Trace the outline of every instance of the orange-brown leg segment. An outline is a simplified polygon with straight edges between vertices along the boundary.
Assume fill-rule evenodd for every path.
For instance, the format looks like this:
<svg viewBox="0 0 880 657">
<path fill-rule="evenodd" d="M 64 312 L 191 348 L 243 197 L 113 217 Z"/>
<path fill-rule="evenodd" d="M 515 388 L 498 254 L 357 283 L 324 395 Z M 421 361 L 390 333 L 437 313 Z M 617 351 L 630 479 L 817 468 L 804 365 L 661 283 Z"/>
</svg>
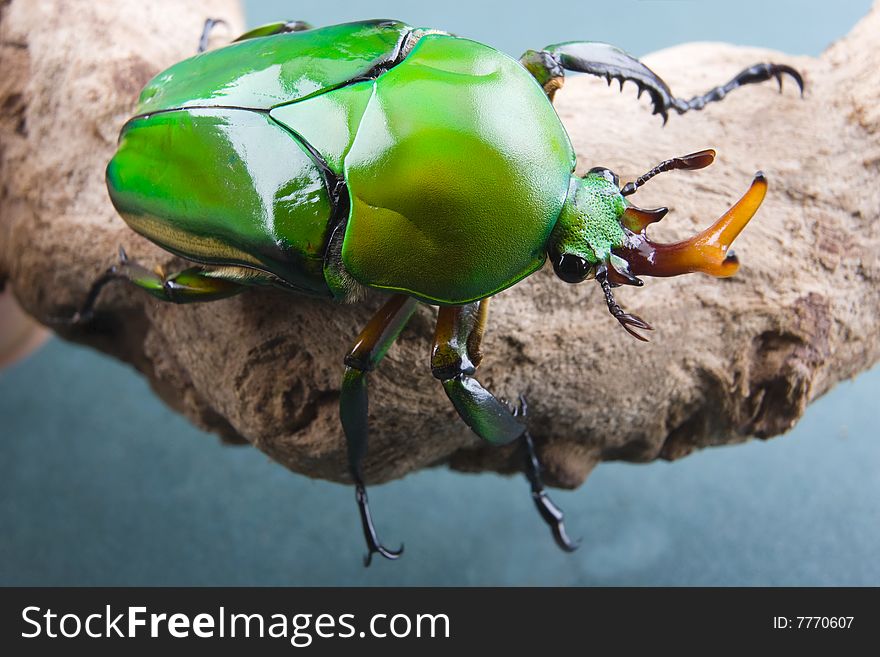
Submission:
<svg viewBox="0 0 880 657">
<path fill-rule="evenodd" d="M 346 366 L 340 393 L 340 417 L 347 442 L 349 469 L 356 488 L 356 497 L 368 550 L 364 560 L 365 566 L 369 566 L 374 552 L 392 560 L 399 557 L 403 550 L 403 545 L 397 550 L 389 550 L 382 545 L 377 536 L 370 511 L 363 476 L 363 463 L 368 447 L 368 403 L 367 374 L 376 367 L 398 336 L 414 312 L 417 304 L 415 300 L 404 295 L 395 295 L 388 300 L 370 321 L 358 337 L 344 362 Z"/>
<path fill-rule="evenodd" d="M 440 307 L 432 356 L 432 372 L 441 382 L 456 411 L 468 426 L 481 438 L 492 444 L 503 445 L 521 439 L 526 452 L 525 471 L 531 486 L 533 500 L 541 516 L 550 528 L 557 543 L 563 550 L 572 551 L 578 546 L 568 538 L 565 530 L 562 511 L 554 504 L 545 491 L 540 476 L 541 467 L 528 428 L 520 421 L 525 418 L 526 404 L 521 396 L 519 408 L 512 409 L 489 392 L 472 376 L 481 360 L 480 345 L 488 315 L 488 298 L 480 302 L 460 306 Z"/>
<path fill-rule="evenodd" d="M 441 381 L 446 392 L 462 419 L 479 437 L 495 445 L 505 445 L 519 438 L 525 429 L 506 405 L 484 389 L 476 379 L 472 378 L 480 359 L 478 350 L 488 307 L 488 299 L 481 302 L 457 306 L 440 307 L 431 362 L 433 375 Z"/>
</svg>

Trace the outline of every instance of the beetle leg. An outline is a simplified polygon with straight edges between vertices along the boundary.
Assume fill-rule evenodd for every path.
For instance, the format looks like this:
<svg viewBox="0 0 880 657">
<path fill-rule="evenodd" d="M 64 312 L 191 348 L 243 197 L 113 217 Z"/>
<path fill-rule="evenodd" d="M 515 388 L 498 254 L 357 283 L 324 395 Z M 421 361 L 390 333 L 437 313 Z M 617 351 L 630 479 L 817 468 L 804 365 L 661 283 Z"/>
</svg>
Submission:
<svg viewBox="0 0 880 657">
<path fill-rule="evenodd" d="M 270 36 L 281 34 L 303 31 L 312 29 L 312 25 L 304 21 L 296 20 L 290 21 L 283 21 L 262 25 L 246 32 L 235 39 L 234 42 L 243 41 L 252 38 Z"/>
<path fill-rule="evenodd" d="M 197 53 L 202 53 L 207 50 L 211 33 L 217 25 L 228 25 L 226 21 L 222 19 L 207 18 L 204 23 L 203 30 L 200 36 L 197 49 Z"/>
<path fill-rule="evenodd" d="M 481 360 L 480 345 L 488 314 L 488 298 L 477 303 L 443 307 L 439 310 L 432 357 L 432 374 L 441 381 L 447 395 L 461 418 L 479 437 L 494 445 L 505 445 L 522 438 L 527 452 L 526 473 L 531 485 L 533 499 L 542 517 L 551 529 L 558 545 L 567 552 L 577 548 L 566 536 L 562 512 L 547 496 L 540 478 L 540 464 L 535 454 L 533 442 L 525 425 L 520 422 L 521 410 L 513 411 L 488 391 L 472 376 Z"/>
<path fill-rule="evenodd" d="M 587 73 L 604 78 L 610 83 L 612 79 L 618 80 L 622 89 L 624 81 L 631 81 L 637 84 L 639 96 L 646 91 L 650 94 L 653 106 L 653 114 L 661 114 L 665 124 L 670 109 L 682 114 L 691 110 L 701 110 L 706 104 L 722 100 L 728 93 L 741 86 L 775 79 L 782 90 L 782 75 L 788 75 L 794 80 L 803 96 L 804 82 L 800 73 L 789 65 L 770 63 L 759 63 L 746 68 L 726 83 L 688 100 L 676 98 L 668 86 L 659 76 L 637 59 L 617 47 L 602 42 L 567 42 L 548 46 L 542 51 L 527 51 L 519 61 L 539 80 L 552 101 L 554 92 L 562 85 L 565 70 Z"/>
<path fill-rule="evenodd" d="M 245 290 L 245 285 L 229 278 L 222 268 L 192 267 L 171 275 L 148 269 L 127 257 L 124 249 L 120 248 L 118 263 L 107 269 L 92 285 L 81 308 L 65 323 L 82 324 L 89 322 L 93 317 L 95 305 L 100 293 L 107 284 L 119 280 L 126 280 L 147 291 L 160 300 L 176 303 L 184 303 L 217 300 L 231 296 Z M 255 272 L 254 276 L 259 278 L 260 274 Z"/>
<path fill-rule="evenodd" d="M 574 552 L 579 546 L 580 541 L 572 541 L 567 535 L 564 524 L 564 515 L 561 509 L 556 505 L 545 491 L 541 475 L 542 466 L 536 452 L 533 439 L 527 429 L 522 436 L 525 449 L 525 473 L 530 485 L 534 503 L 541 517 L 550 528 L 558 546 L 566 552 Z M 520 395 L 519 405 L 514 408 L 513 414 L 524 419 L 527 413 L 527 403 L 524 395 Z"/>
<path fill-rule="evenodd" d="M 307 30 L 313 28 L 310 24 L 304 21 L 282 21 L 263 25 L 248 31 L 236 38 L 234 42 L 242 41 L 252 38 Z M 202 33 L 200 37 L 197 52 L 201 53 L 207 50 L 211 33 L 214 27 L 218 25 L 228 25 L 225 20 L 219 19 L 208 18 L 205 22 Z"/>
<path fill-rule="evenodd" d="M 558 58 L 546 51 L 527 50 L 521 57 L 519 61 L 535 78 L 542 87 L 552 103 L 556 91 L 561 88 L 564 82 L 564 69 Z"/>
<path fill-rule="evenodd" d="M 653 327 L 639 317 L 625 312 L 617 303 L 613 295 L 612 286 L 608 279 L 609 272 L 608 268 L 604 268 L 596 274 L 596 279 L 602 288 L 606 303 L 609 311 L 612 315 L 628 333 L 637 339 L 644 342 L 649 342 L 648 338 L 639 333 L 634 329 L 653 330 Z"/>
<path fill-rule="evenodd" d="M 356 488 L 356 497 L 368 550 L 364 560 L 365 566 L 369 566 L 374 552 L 392 560 L 399 557 L 403 550 L 403 545 L 396 551 L 385 548 L 379 541 L 373 523 L 363 478 L 363 462 L 368 448 L 368 403 L 367 374 L 376 367 L 400 333 L 415 310 L 417 301 L 405 295 L 399 294 L 391 297 L 373 317 L 358 337 L 344 362 L 346 366 L 340 393 L 340 417 L 347 442 L 349 469 Z"/>
</svg>

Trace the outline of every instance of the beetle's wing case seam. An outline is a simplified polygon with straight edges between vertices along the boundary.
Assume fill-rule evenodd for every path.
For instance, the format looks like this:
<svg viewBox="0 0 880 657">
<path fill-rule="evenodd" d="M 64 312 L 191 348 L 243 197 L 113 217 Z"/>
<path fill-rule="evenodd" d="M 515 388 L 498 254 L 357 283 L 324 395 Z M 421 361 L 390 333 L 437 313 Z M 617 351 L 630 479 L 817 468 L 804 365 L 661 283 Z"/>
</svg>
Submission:
<svg viewBox="0 0 880 657">
<path fill-rule="evenodd" d="M 408 25 L 395 21 L 362 21 L 299 32 L 248 39 L 187 59 L 161 72 L 146 85 L 140 96 L 136 113 L 142 114 L 160 110 L 189 106 L 220 105 L 268 110 L 277 105 L 332 88 L 363 75 L 398 56 L 404 37 L 413 29 Z"/>
<path fill-rule="evenodd" d="M 270 112 L 280 108 L 301 103 L 363 81 L 374 81 L 404 61 L 421 38 L 429 34 L 439 34 L 448 35 L 448 33 L 439 30 L 420 29 L 408 31 L 402 36 L 390 57 L 377 63 L 370 69 L 361 75 L 355 76 L 341 83 L 320 89 L 308 95 L 277 104 L 271 107 Z"/>
</svg>

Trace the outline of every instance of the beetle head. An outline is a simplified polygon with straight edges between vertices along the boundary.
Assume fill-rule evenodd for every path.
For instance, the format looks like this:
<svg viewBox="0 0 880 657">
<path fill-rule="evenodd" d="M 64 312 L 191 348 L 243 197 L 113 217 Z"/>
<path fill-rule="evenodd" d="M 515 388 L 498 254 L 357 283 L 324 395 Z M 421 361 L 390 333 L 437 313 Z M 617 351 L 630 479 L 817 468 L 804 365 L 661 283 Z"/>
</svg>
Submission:
<svg viewBox="0 0 880 657">
<path fill-rule="evenodd" d="M 719 277 L 731 276 L 738 270 L 738 260 L 730 249 L 731 244 L 752 217 L 762 201 L 767 187 L 766 179 L 761 172 L 757 173 L 748 192 L 709 228 L 687 240 L 671 244 L 655 243 L 645 234 L 649 225 L 658 221 L 666 215 L 668 208 L 643 209 L 631 204 L 626 198 L 658 173 L 678 169 L 700 169 L 712 163 L 716 152 L 705 150 L 682 157 L 666 160 L 632 182 L 620 187 L 618 176 L 607 168 L 595 167 L 581 178 L 572 175 L 568 196 L 550 238 L 548 252 L 556 274 L 564 281 L 574 284 L 595 277 L 605 279 L 613 286 L 625 284 L 642 285 L 639 275 L 672 276 L 694 272 L 701 272 Z"/>
<path fill-rule="evenodd" d="M 627 204 L 619 189 L 619 177 L 607 168 L 598 167 L 591 169 L 583 178 L 572 177 L 567 198 L 551 237 L 549 255 L 557 276 L 569 283 L 577 283 L 595 277 L 603 265 L 619 258 L 612 251 L 614 247 L 624 245 L 626 238 L 621 219 L 627 208 Z M 620 263 L 623 270 L 626 263 Z"/>
</svg>

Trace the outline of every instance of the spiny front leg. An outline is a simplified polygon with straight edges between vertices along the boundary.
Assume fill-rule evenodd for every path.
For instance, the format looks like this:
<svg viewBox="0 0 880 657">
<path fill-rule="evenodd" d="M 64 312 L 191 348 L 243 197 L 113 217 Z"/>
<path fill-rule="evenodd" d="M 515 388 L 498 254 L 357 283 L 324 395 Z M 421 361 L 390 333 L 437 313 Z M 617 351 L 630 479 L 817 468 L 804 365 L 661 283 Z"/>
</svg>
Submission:
<svg viewBox="0 0 880 657">
<path fill-rule="evenodd" d="M 506 445 L 518 439 L 522 440 L 527 454 L 525 471 L 531 485 L 533 499 L 542 518 L 550 528 L 558 545 L 565 551 L 573 551 L 577 546 L 568 539 L 563 522 L 563 514 L 544 491 L 540 476 L 540 466 L 532 439 L 520 418 L 525 416 L 524 399 L 520 408 L 514 411 L 488 391 L 472 376 L 481 360 L 480 346 L 488 315 L 488 298 L 480 302 L 460 306 L 440 307 L 432 356 L 432 373 L 442 382 L 444 389 L 460 417 L 479 437 L 494 445 Z"/>
<path fill-rule="evenodd" d="M 804 82 L 800 73 L 789 65 L 770 63 L 759 63 L 746 68 L 725 84 L 718 86 L 703 94 L 687 100 L 675 97 L 668 85 L 655 73 L 640 61 L 619 48 L 606 43 L 596 42 L 567 42 L 548 46 L 540 51 L 528 50 L 520 59 L 521 64 L 537 79 L 552 102 L 555 93 L 563 84 L 565 70 L 586 73 L 605 78 L 610 83 L 612 79 L 618 80 L 622 89 L 625 81 L 631 81 L 637 85 L 639 97 L 645 90 L 649 93 L 653 106 L 653 114 L 660 114 L 666 123 L 670 109 L 682 114 L 691 110 L 699 110 L 709 103 L 722 100 L 728 93 L 742 86 L 776 79 L 781 89 L 783 75 L 791 76 L 803 95 Z"/>
<path fill-rule="evenodd" d="M 390 560 L 396 559 L 403 553 L 403 545 L 397 550 L 390 550 L 382 545 L 377 536 L 369 506 L 363 475 L 363 463 L 368 447 L 368 403 L 367 374 L 377 366 L 397 338 L 415 310 L 417 301 L 404 295 L 396 295 L 391 297 L 373 317 L 358 337 L 344 362 L 346 366 L 340 393 L 340 417 L 347 443 L 349 470 L 356 487 L 356 498 L 368 551 L 364 559 L 365 566 L 369 566 L 374 552 Z"/>
</svg>

